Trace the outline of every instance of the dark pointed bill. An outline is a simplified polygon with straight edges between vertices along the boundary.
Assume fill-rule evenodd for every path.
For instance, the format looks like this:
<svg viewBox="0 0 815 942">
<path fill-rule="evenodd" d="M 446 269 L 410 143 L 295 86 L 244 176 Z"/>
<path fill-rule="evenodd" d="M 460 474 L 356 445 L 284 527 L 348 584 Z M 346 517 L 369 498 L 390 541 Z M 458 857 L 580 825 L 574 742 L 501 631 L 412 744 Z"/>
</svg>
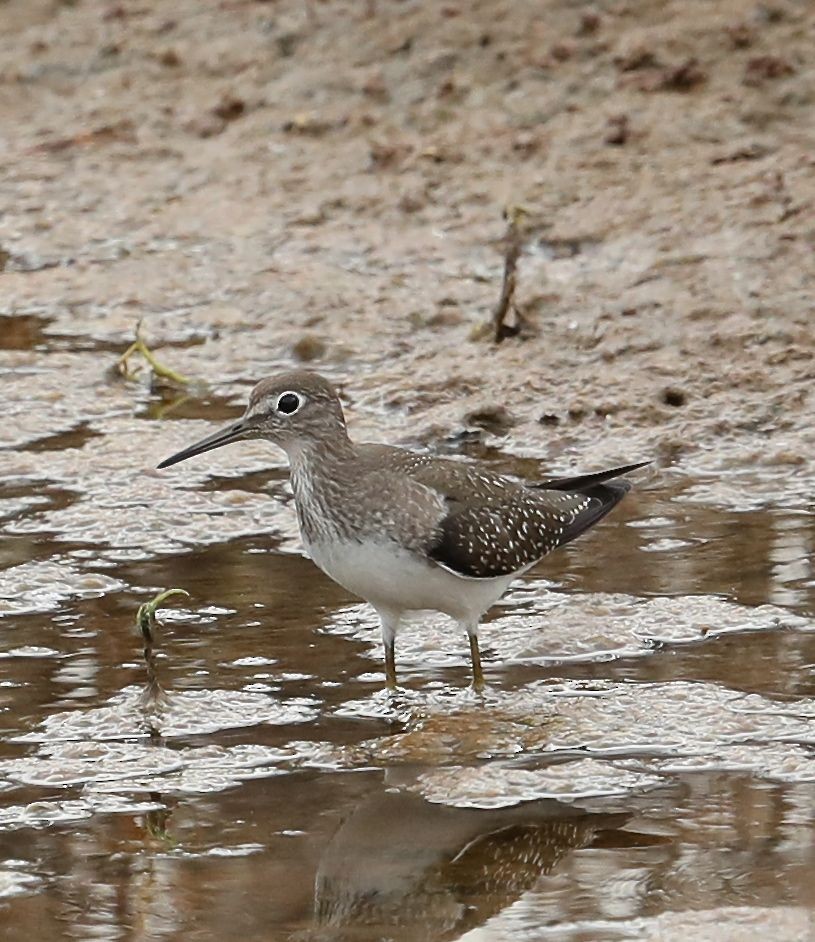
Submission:
<svg viewBox="0 0 815 942">
<path fill-rule="evenodd" d="M 241 419 L 231 425 L 218 431 L 162 461 L 156 468 L 163 469 L 182 461 L 200 454 L 243 439 L 252 427 L 245 419 Z"/>
</svg>

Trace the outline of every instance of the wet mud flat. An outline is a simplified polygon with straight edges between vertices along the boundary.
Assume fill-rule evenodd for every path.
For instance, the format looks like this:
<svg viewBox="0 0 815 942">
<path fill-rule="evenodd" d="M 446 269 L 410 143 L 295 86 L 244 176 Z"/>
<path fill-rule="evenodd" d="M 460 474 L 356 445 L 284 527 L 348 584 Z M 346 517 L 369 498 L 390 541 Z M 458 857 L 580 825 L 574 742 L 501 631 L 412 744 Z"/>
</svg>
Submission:
<svg viewBox="0 0 815 942">
<path fill-rule="evenodd" d="M 815 936 L 815 572 L 812 289 L 813 9 L 803 2 L 537 4 L 275 3 L 6 1 L 0 4 L 0 403 L 0 935 L 1 939 L 488 940 L 808 939 Z M 159 475 L 155 462 L 238 414 L 255 379 L 304 361 L 340 382 L 354 435 L 484 460 L 504 472 L 540 478 L 653 457 L 632 493 L 596 532 L 545 561 L 496 606 L 482 632 L 488 692 L 470 692 L 466 644 L 440 616 L 419 617 L 397 641 L 402 692 L 385 697 L 376 619 L 302 557 L 282 456 L 251 442 Z M 500 289 L 507 204 L 525 207 L 515 296 L 525 329 L 495 346 L 488 328 Z M 148 710 L 137 606 L 171 585 L 191 593 L 161 610 L 156 667 L 168 699 Z M 127 381 L 115 369 L 139 322 L 157 357 L 194 382 L 173 390 L 143 372 Z"/>
</svg>

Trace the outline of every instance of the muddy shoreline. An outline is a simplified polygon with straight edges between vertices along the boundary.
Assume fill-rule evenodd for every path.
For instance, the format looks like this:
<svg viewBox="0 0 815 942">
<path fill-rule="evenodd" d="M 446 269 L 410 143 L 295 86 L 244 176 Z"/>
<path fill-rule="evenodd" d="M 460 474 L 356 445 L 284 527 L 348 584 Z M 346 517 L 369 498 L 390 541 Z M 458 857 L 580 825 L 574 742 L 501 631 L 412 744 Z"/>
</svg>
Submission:
<svg viewBox="0 0 815 942">
<path fill-rule="evenodd" d="M 460 432 L 471 414 L 501 409 L 513 443 L 556 464 L 592 464 L 650 455 L 697 470 L 763 465 L 783 478 L 804 473 L 812 445 L 812 141 L 806 117 L 812 109 L 813 73 L 805 55 L 813 17 L 805 4 L 698 3 L 602 5 L 577 11 L 569 4 L 514 4 L 499 15 L 495 5 L 356 4 L 328 3 L 309 20 L 300 4 L 173 4 L 119 5 L 4 3 L 2 182 L 5 314 L 29 319 L 2 327 L 6 338 L 38 327 L 45 348 L 98 351 L 92 358 L 65 354 L 62 386 L 93 384 L 102 393 L 110 348 L 126 348 L 139 317 L 152 343 L 180 370 L 222 391 L 305 357 L 343 383 L 363 433 L 428 442 Z M 505 206 L 528 208 L 516 298 L 533 336 L 494 347 L 479 332 L 499 298 Z M 4 351 L 5 369 L 24 370 L 36 353 Z M 697 75 L 669 82 L 665 72 L 692 58 Z M 605 128 L 622 114 L 627 132 L 616 144 Z M 14 383 L 5 382 L 3 398 L 15 402 Z"/>
</svg>

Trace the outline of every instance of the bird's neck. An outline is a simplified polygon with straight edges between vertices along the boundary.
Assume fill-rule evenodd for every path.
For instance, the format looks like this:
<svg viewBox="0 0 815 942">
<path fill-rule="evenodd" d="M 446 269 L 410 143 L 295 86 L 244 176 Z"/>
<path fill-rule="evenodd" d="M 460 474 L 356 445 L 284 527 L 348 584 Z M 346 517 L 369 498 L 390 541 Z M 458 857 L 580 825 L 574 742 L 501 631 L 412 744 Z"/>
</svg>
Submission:
<svg viewBox="0 0 815 942">
<path fill-rule="evenodd" d="M 295 498 L 301 533 L 307 546 L 313 546 L 318 543 L 337 540 L 347 534 L 347 526 L 338 510 L 349 488 L 353 488 L 353 461 L 355 454 L 355 445 L 345 436 L 328 440 L 301 442 L 297 448 L 287 449 L 291 470 L 290 479 Z"/>
<path fill-rule="evenodd" d="M 319 439 L 300 439 L 287 444 L 286 450 L 291 467 L 292 477 L 314 477 L 326 473 L 330 474 L 355 456 L 355 445 L 349 438 L 346 431 L 343 429 L 332 436 Z"/>
</svg>

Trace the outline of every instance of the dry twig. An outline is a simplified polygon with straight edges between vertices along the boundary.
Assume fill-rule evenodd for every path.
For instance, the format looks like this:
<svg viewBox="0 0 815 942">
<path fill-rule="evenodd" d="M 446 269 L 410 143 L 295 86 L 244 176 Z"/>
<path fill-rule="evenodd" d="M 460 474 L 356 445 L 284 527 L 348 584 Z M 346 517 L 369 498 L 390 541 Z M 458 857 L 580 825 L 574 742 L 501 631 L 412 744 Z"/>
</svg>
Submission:
<svg viewBox="0 0 815 942">
<path fill-rule="evenodd" d="M 511 206 L 506 209 L 504 214 L 508 224 L 505 239 L 506 246 L 503 278 L 501 294 L 493 316 L 493 338 L 495 343 L 499 343 L 504 339 L 518 334 L 522 326 L 522 318 L 514 302 L 517 263 L 522 251 L 521 221 L 528 214 L 522 206 Z M 514 315 L 514 323 L 509 322 L 510 315 Z"/>
</svg>

